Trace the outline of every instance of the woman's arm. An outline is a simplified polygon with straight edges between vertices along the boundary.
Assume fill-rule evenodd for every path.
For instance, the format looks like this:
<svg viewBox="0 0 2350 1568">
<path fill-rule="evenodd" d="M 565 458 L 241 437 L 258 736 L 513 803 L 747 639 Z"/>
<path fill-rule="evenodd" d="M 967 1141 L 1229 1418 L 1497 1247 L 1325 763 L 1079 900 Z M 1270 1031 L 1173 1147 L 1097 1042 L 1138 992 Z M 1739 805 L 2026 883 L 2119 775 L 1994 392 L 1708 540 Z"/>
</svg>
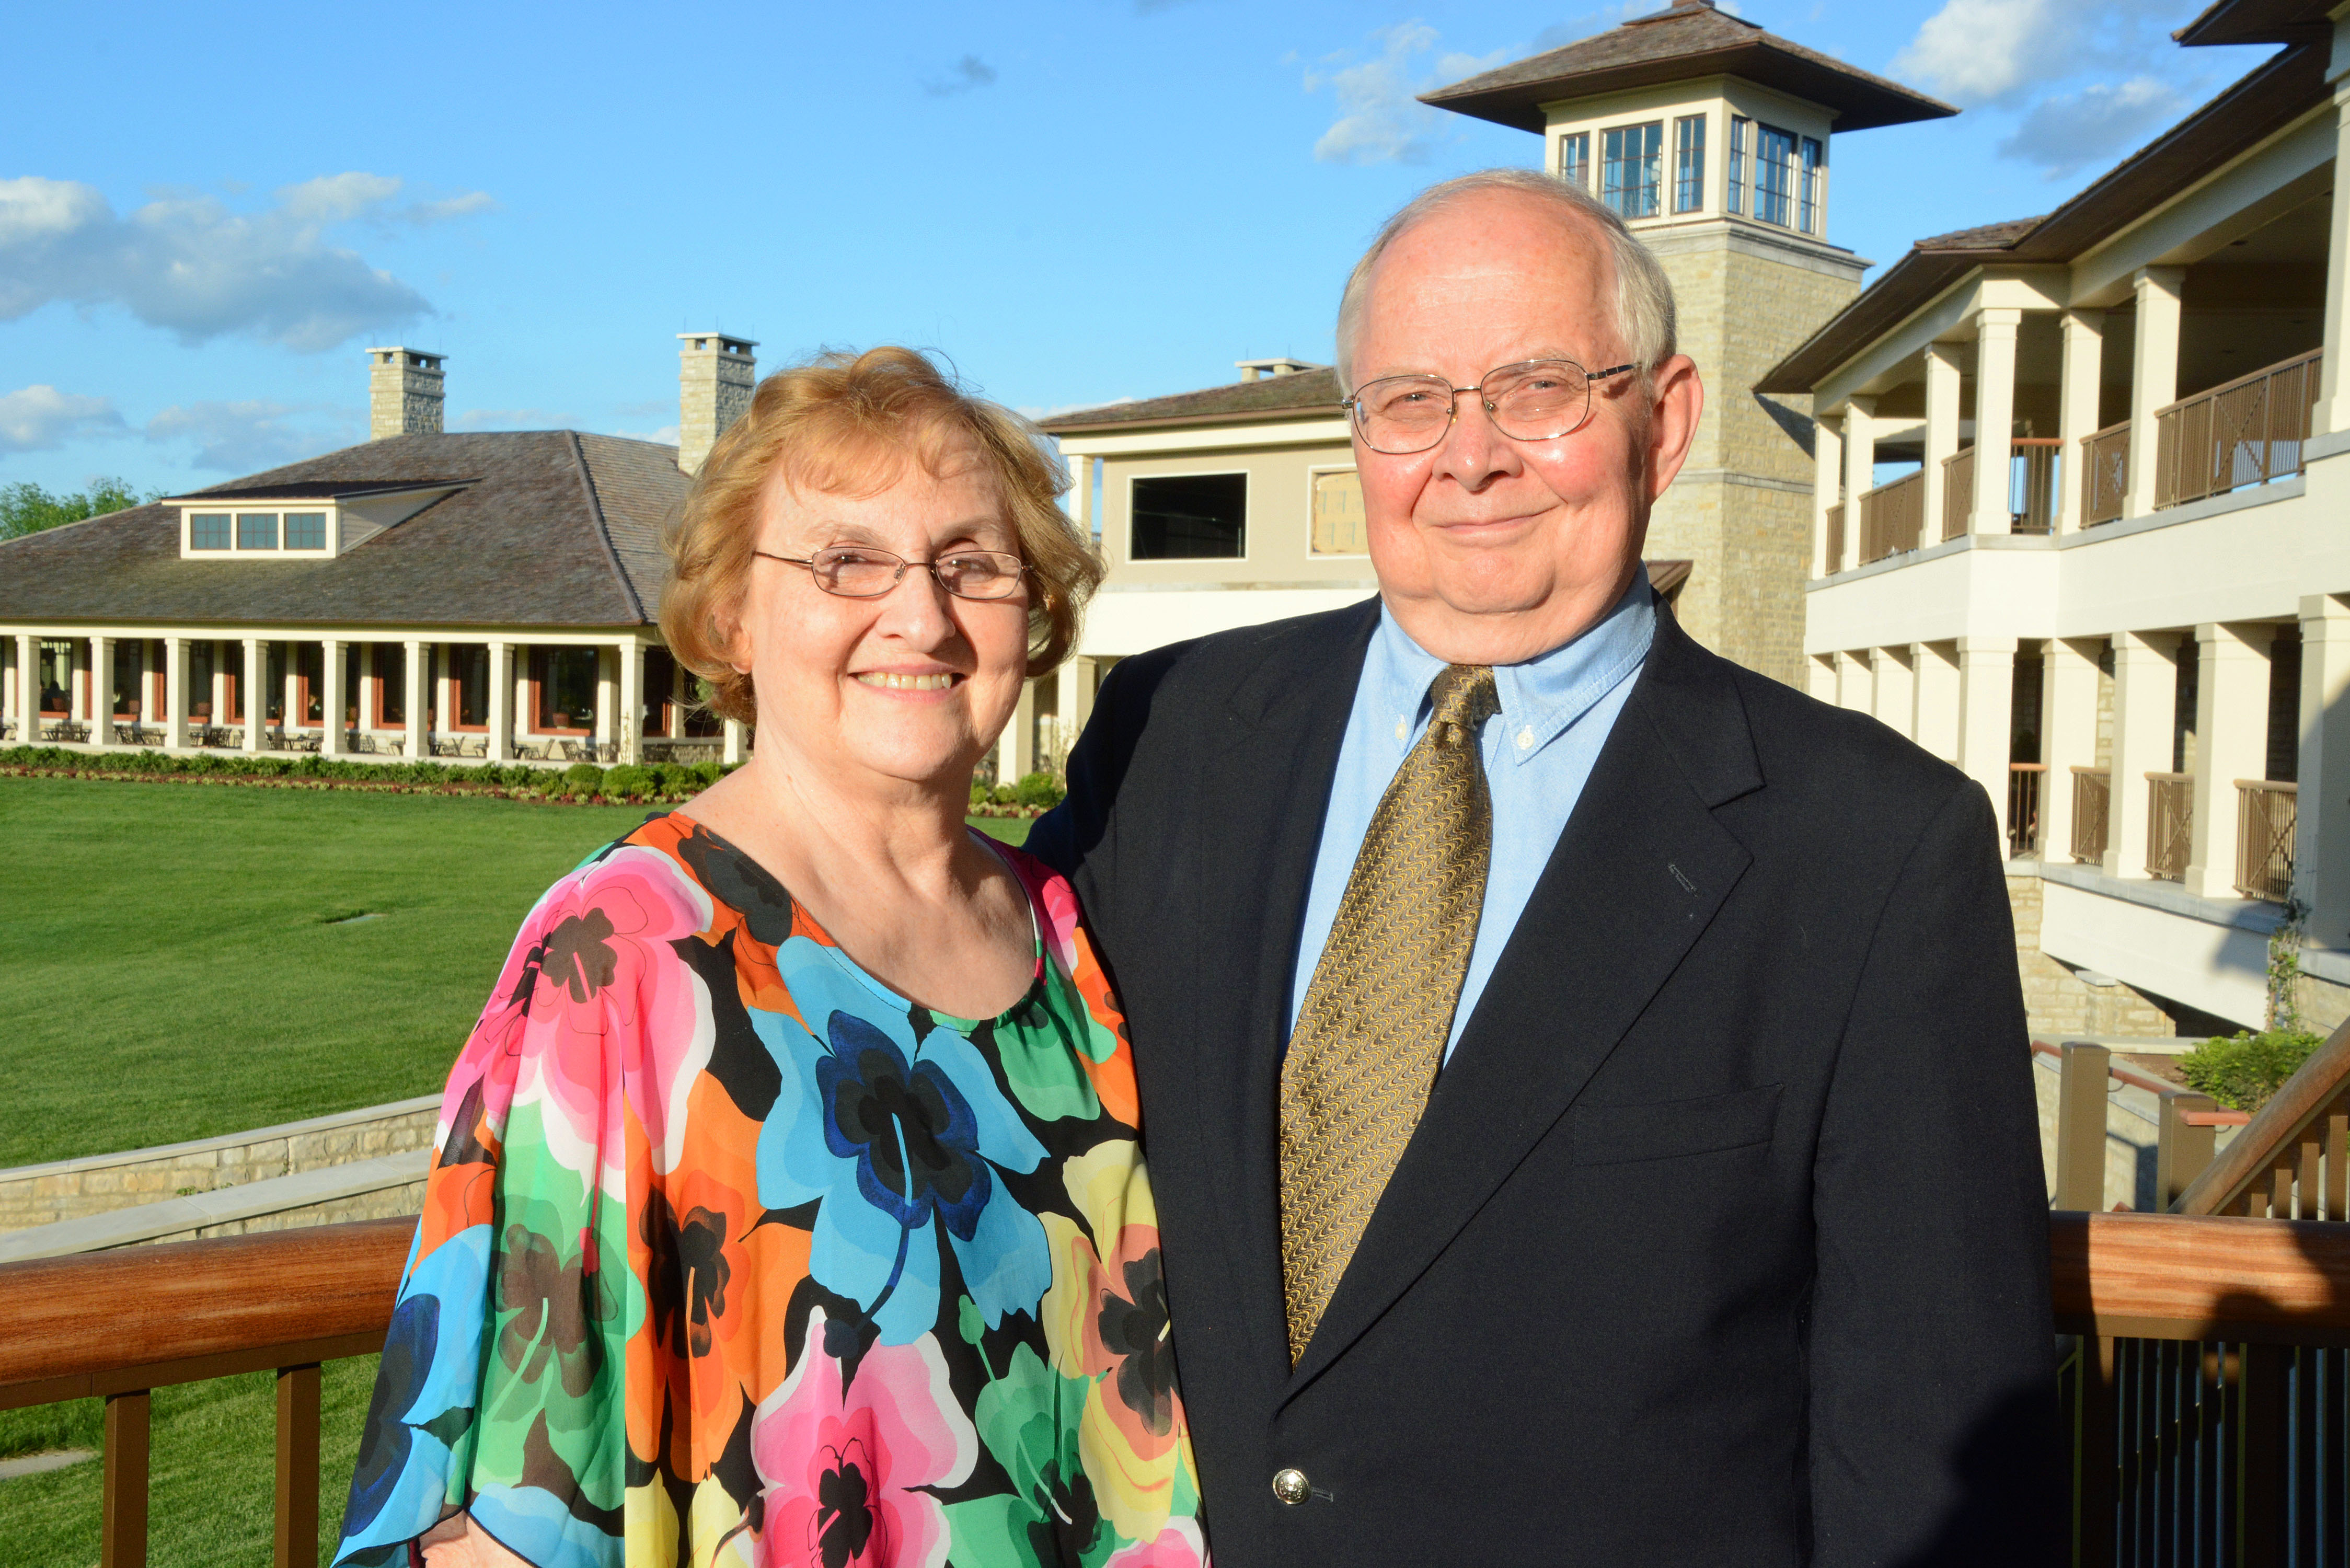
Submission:
<svg viewBox="0 0 2350 1568">
<path fill-rule="evenodd" d="M 529 1568 L 527 1563 L 482 1531 L 468 1514 L 456 1514 L 440 1523 L 418 1540 L 426 1568 Z"/>
</svg>

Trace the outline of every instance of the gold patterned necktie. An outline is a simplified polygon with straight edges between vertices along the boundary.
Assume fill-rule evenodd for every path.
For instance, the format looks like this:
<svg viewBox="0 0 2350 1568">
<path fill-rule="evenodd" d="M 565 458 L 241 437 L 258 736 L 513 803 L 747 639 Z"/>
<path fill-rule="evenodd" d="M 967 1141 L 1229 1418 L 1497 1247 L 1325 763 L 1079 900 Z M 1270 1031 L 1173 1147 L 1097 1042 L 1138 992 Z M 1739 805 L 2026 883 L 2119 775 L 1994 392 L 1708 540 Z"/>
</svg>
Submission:
<svg viewBox="0 0 2350 1568">
<path fill-rule="evenodd" d="M 1302 1356 L 1425 1107 L 1445 1046 L 1479 923 L 1491 853 L 1491 801 L 1479 748 L 1480 726 L 1499 709 L 1491 667 L 1451 665 L 1430 686 L 1434 712 L 1426 732 L 1404 761 L 1374 813 L 1299 1014 L 1283 1065 L 1280 1102 L 1281 1212 L 1289 1343 L 1293 1364 Z"/>
</svg>

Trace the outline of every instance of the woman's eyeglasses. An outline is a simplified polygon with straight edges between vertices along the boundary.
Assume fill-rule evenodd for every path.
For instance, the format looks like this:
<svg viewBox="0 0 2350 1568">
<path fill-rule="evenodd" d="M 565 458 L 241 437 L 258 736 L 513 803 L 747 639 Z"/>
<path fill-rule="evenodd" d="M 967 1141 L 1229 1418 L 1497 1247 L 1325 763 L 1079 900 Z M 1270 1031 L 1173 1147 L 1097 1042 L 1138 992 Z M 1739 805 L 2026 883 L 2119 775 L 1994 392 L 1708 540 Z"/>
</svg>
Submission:
<svg viewBox="0 0 2350 1568">
<path fill-rule="evenodd" d="M 1461 393 L 1476 393 L 1497 429 L 1507 438 L 1527 441 L 1547 441 L 1571 433 L 1587 421 L 1592 383 L 1639 369 L 1633 363 L 1589 372 L 1574 361 L 1561 358 L 1522 362 L 1491 369 L 1478 386 L 1455 388 L 1442 376 L 1418 374 L 1381 378 L 1359 388 L 1344 402 L 1366 443 L 1378 452 L 1399 456 L 1429 450 L 1442 442 L 1456 415 Z"/>
<path fill-rule="evenodd" d="M 929 571 L 949 595 L 974 601 L 1002 600 L 1014 596 L 1021 588 L 1028 568 L 1016 555 L 982 550 L 956 551 L 927 562 L 910 561 L 886 551 L 868 546 L 836 545 L 820 549 L 808 558 L 787 557 L 754 548 L 754 555 L 807 568 L 816 586 L 828 594 L 855 598 L 879 597 L 891 591 L 910 568 Z"/>
</svg>

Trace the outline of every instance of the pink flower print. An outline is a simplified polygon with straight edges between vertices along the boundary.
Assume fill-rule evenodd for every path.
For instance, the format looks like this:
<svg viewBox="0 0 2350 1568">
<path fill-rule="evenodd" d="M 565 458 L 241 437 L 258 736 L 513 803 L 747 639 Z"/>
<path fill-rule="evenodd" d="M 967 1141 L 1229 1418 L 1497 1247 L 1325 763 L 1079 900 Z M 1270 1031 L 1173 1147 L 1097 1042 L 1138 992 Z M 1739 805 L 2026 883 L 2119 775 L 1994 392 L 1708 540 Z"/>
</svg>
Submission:
<svg viewBox="0 0 2350 1568">
<path fill-rule="evenodd" d="M 950 1386 L 945 1361 L 933 1334 L 902 1345 L 876 1345 L 866 1351 L 851 1384 L 844 1386 L 841 1363 L 827 1352 L 826 1314 L 811 1311 L 801 1362 L 754 1414 L 751 1453 L 763 1484 L 762 1562 L 769 1568 L 944 1568 L 951 1539 L 942 1506 L 921 1487 L 952 1487 L 968 1479 L 977 1459 L 978 1435 Z"/>
<path fill-rule="evenodd" d="M 1153 1541 L 1135 1542 L 1110 1555 L 1103 1568 L 1208 1568 L 1209 1560 L 1203 1537 L 1195 1521 L 1189 1519 L 1171 1519 Z"/>
</svg>

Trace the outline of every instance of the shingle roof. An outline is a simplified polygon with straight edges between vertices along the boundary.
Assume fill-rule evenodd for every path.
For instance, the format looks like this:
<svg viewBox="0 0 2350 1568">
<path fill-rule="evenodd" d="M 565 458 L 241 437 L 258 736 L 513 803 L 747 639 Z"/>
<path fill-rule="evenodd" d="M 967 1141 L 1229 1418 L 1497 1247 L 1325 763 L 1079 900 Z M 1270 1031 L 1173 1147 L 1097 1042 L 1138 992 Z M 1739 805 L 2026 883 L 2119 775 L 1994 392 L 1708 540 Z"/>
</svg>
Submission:
<svg viewBox="0 0 2350 1568">
<path fill-rule="evenodd" d="M 1663 12 L 1639 16 L 1603 34 L 1472 77 L 1421 97 L 1430 105 L 1536 133 L 1545 130 L 1544 103 L 1713 75 L 1733 75 L 1832 109 L 1836 131 L 1856 130 L 1955 115 L 1950 105 L 1812 50 L 1715 9 L 1707 0 L 1684 0 Z"/>
<path fill-rule="evenodd" d="M 382 485 L 408 488 L 463 481 L 461 488 L 331 560 L 182 560 L 176 507 L 159 503 L 0 543 L 0 619 L 453 625 L 638 626 L 649 623 L 668 570 L 656 536 L 663 519 L 689 488 L 672 446 L 567 431 L 409 435 L 367 443 L 197 492 L 193 496 L 315 495 Z"/>
<path fill-rule="evenodd" d="M 1042 421 L 1042 428 L 1051 434 L 1070 434 L 1160 425 L 1238 422 L 1271 415 L 1339 414 L 1342 401 L 1334 369 L 1326 367 L 1147 400 L 1132 400 L 1066 413 Z"/>
<path fill-rule="evenodd" d="M 2331 0 L 2218 0 L 2172 36 L 2186 46 L 2262 44 L 2295 44 L 2330 39 L 2333 28 L 2326 16 Z"/>
</svg>

